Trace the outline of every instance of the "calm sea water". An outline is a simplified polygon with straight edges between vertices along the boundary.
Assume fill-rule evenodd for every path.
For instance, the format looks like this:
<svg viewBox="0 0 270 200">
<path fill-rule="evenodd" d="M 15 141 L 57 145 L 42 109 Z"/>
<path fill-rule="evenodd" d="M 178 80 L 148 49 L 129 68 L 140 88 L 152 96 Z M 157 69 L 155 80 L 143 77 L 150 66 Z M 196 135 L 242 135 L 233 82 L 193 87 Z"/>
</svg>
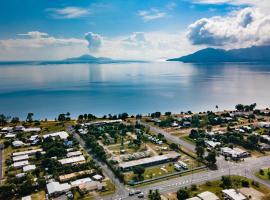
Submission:
<svg viewBox="0 0 270 200">
<path fill-rule="evenodd" d="M 95 65 L 91 64 L 53 65 L 14 65 L 0 66 L 0 112 L 12 116 L 18 116 L 24 119 L 28 112 L 33 112 L 36 119 L 45 118 L 53 119 L 60 113 L 70 112 L 74 116 L 83 113 L 92 113 L 97 115 L 110 114 L 117 114 L 123 112 L 127 112 L 131 114 L 144 113 L 144 114 L 157 111 L 171 111 L 176 112 L 192 110 L 197 111 L 215 110 L 215 105 L 219 105 L 220 109 L 231 109 L 238 103 L 243 103 L 248 104 L 256 102 L 261 107 L 266 107 L 270 106 L 270 94 L 269 90 L 270 82 L 270 64 L 215 64 L 200 65 L 186 64 L 174 62 L 166 62 L 162 63 L 144 63 Z"/>
</svg>

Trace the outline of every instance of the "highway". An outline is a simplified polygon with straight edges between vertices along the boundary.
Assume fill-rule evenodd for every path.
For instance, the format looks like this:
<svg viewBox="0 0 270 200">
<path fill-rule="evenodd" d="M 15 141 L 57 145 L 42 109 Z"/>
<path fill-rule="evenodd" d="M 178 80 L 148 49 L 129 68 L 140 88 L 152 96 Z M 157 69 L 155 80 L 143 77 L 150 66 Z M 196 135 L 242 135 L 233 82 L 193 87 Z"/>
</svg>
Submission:
<svg viewBox="0 0 270 200">
<path fill-rule="evenodd" d="M 183 176 L 150 184 L 135 188 L 145 193 L 145 198 L 151 188 L 153 190 L 158 189 L 162 195 L 169 192 L 176 192 L 179 188 L 184 187 L 190 186 L 192 184 L 201 184 L 207 181 L 217 180 L 221 178 L 221 176 L 228 175 L 237 175 L 246 177 L 252 179 L 269 187 L 270 187 L 270 182 L 265 181 L 258 178 L 253 174 L 263 167 L 270 167 L 270 156 L 266 156 L 262 157 L 254 158 L 253 157 L 247 158 L 243 161 L 237 163 L 228 161 L 225 161 L 222 156 L 217 158 L 217 162 L 218 170 L 209 170 Z M 104 174 L 108 176 L 116 186 L 117 189 L 115 194 L 99 198 L 99 199 L 110 200 L 115 200 L 126 199 L 130 200 L 134 199 L 138 199 L 137 196 L 128 196 L 130 188 L 121 183 L 114 175 L 108 167 L 96 159 L 95 160 L 101 167 L 104 172 Z M 171 135 L 165 131 L 156 127 L 154 127 L 142 122 L 138 122 L 144 125 L 149 127 L 152 132 L 158 133 L 162 133 L 168 141 L 172 141 L 175 143 L 179 144 L 192 151 L 195 151 L 195 146 L 175 136 Z M 78 134 L 74 133 L 74 135 L 83 147 L 86 148 L 83 141 Z M 86 149 L 88 153 L 90 151 Z"/>
</svg>

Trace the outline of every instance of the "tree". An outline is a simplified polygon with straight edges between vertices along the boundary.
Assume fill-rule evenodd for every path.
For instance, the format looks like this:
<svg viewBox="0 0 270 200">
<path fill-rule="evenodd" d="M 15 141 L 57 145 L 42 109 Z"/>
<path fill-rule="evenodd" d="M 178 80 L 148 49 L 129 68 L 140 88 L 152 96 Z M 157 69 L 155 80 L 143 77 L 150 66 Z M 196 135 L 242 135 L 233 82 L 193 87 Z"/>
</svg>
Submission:
<svg viewBox="0 0 270 200">
<path fill-rule="evenodd" d="M 148 198 L 151 200 L 161 200 L 161 196 L 158 189 L 154 190 L 156 191 L 150 190 L 149 193 Z"/>
<path fill-rule="evenodd" d="M 202 146 L 196 145 L 196 146 L 195 150 L 198 158 L 203 158 L 203 156 L 205 152 L 204 147 Z"/>
<path fill-rule="evenodd" d="M 237 104 L 235 107 L 237 111 L 243 111 L 244 109 L 244 105 L 242 104 Z"/>
<path fill-rule="evenodd" d="M 30 124 L 33 120 L 33 118 L 34 114 L 32 113 L 28 113 L 27 116 L 26 121 L 30 122 Z"/>
<path fill-rule="evenodd" d="M 19 117 L 14 117 L 11 119 L 11 123 L 17 124 L 18 122 L 19 124 Z"/>
<path fill-rule="evenodd" d="M 222 178 L 221 179 L 223 188 L 230 188 L 232 184 L 232 182 L 229 176 L 222 176 Z"/>
<path fill-rule="evenodd" d="M 186 200 L 186 199 L 190 197 L 188 196 L 190 196 L 188 191 L 186 190 L 188 189 L 179 189 L 177 192 L 177 199 L 180 200 Z"/>
<path fill-rule="evenodd" d="M 216 163 L 216 152 L 214 151 L 210 151 L 212 152 L 209 152 L 205 159 L 206 159 L 207 163 L 208 161 L 209 166 L 214 166 Z"/>
<path fill-rule="evenodd" d="M 143 176 L 141 175 L 143 175 L 145 171 L 145 167 L 144 167 L 140 165 L 133 167 L 133 173 L 137 175 L 137 177 L 139 180 L 143 179 Z"/>
<path fill-rule="evenodd" d="M 4 114 L 0 114 L 0 125 L 3 126 L 7 123 L 8 119 Z"/>
<path fill-rule="evenodd" d="M 175 143 L 171 143 L 170 146 L 171 149 L 175 150 L 179 150 L 179 146 Z"/>
</svg>

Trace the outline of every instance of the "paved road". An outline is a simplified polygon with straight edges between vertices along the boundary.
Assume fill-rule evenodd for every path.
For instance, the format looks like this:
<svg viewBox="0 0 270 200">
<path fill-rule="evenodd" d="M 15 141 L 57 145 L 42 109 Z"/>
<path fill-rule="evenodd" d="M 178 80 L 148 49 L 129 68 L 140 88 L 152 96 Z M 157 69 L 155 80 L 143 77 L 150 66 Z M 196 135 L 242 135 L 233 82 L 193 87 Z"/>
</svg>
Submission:
<svg viewBox="0 0 270 200">
<path fill-rule="evenodd" d="M 105 176 L 107 176 L 113 183 L 116 187 L 116 191 L 117 197 L 123 196 L 127 196 L 129 192 L 130 189 L 127 187 L 122 183 L 119 180 L 109 168 L 106 164 L 102 162 L 97 158 L 93 155 L 92 156 L 91 152 L 89 148 L 88 150 L 83 139 L 76 133 L 75 132 L 72 128 L 73 127 L 69 127 L 68 130 L 69 132 L 73 134 L 73 135 L 77 140 L 80 144 L 88 153 L 95 161 L 101 168 Z"/>
<path fill-rule="evenodd" d="M 238 175 L 253 179 L 258 182 L 270 187 L 270 183 L 266 181 L 260 179 L 255 176 L 254 177 L 254 173 L 263 167 L 270 166 L 270 156 L 264 156 L 266 157 L 254 158 L 248 158 L 244 161 L 239 163 L 225 161 L 223 157 L 218 157 L 217 162 L 218 170 L 209 170 L 197 173 L 171 179 L 162 181 L 137 188 L 143 192 L 144 192 L 145 196 L 147 195 L 149 190 L 159 189 L 161 193 L 175 192 L 180 188 L 189 186 L 192 184 L 199 184 L 203 183 L 207 181 L 217 180 L 221 178 L 221 176 L 228 175 Z M 110 170 L 107 166 L 97 160 L 96 160 L 101 166 L 107 176 L 116 184 L 117 190 L 115 194 L 107 196 L 101 199 L 108 200 L 133 199 L 137 199 L 137 196 L 128 196 L 129 191 L 130 189 L 118 181 Z M 161 133 L 165 136 L 166 139 L 174 142 L 175 143 L 179 144 L 192 151 L 196 151 L 194 145 L 180 139 L 180 138 L 171 135 L 165 131 L 161 129 L 154 127 L 142 122 L 139 122 L 146 126 L 150 127 L 151 131 L 155 132 L 156 134 Z M 75 136 L 83 147 L 85 148 L 84 142 L 80 138 L 76 133 Z"/>
<path fill-rule="evenodd" d="M 185 147 L 185 148 L 190 150 L 194 152 L 195 152 L 195 146 L 192 144 L 183 140 L 176 136 L 174 136 L 162 129 L 158 128 L 154 126 L 152 126 L 144 122 L 140 121 L 137 122 L 145 126 L 150 128 L 150 131 L 155 133 L 156 134 L 160 133 L 164 135 L 166 139 L 170 141 L 178 144 Z"/>
</svg>

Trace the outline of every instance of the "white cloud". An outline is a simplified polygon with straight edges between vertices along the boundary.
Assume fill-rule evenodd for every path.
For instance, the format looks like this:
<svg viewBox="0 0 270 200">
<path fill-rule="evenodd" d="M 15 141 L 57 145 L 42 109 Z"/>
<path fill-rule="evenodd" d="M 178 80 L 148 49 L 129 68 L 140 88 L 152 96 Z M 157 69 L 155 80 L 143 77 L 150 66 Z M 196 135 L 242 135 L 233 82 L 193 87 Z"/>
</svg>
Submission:
<svg viewBox="0 0 270 200">
<path fill-rule="evenodd" d="M 50 34 L 33 31 L 28 33 L 18 34 L 20 37 L 3 40 L 0 40 L 0 60 L 56 60 L 79 56 L 85 54 L 89 54 L 89 48 L 91 53 L 95 56 L 110 57 L 116 59 L 127 59 L 150 60 L 162 60 L 187 54 L 199 49 L 197 46 L 192 46 L 186 38 L 184 32 L 166 33 L 168 32 L 135 32 L 129 35 L 123 35 L 123 36 L 107 38 L 90 32 L 85 34 L 85 38 L 80 39 L 76 38 L 58 38 L 48 35 Z"/>
<path fill-rule="evenodd" d="M 0 60 L 42 60 L 47 59 L 51 60 L 58 59 L 62 59 L 68 57 L 78 56 L 84 53 L 88 53 L 87 45 L 87 41 L 83 39 L 71 38 L 57 38 L 50 36 L 46 33 L 42 33 L 37 31 L 30 32 L 21 34 L 16 34 L 20 37 L 16 38 L 8 39 L 4 40 L 0 40 Z M 21 37 L 25 35 L 27 37 Z"/>
<path fill-rule="evenodd" d="M 85 39 L 86 39 L 88 43 L 88 47 L 90 51 L 94 52 L 99 50 L 102 45 L 103 41 L 103 38 L 98 34 L 93 33 L 91 32 L 87 32 L 89 33 L 85 33 Z"/>
<path fill-rule="evenodd" d="M 48 11 L 52 17 L 58 19 L 70 19 L 79 18 L 88 15 L 90 13 L 88 9 L 83 8 L 79 7 L 66 7 L 62 8 L 51 8 L 47 9 L 47 13 Z"/>
<path fill-rule="evenodd" d="M 154 8 L 149 9 L 151 10 L 140 10 L 138 13 L 139 16 L 143 18 L 142 19 L 146 22 L 159 19 L 164 18 L 166 15 L 166 13 Z"/>
<path fill-rule="evenodd" d="M 259 9 L 249 7 L 238 11 L 233 12 L 224 17 L 218 16 L 213 17 L 209 18 L 203 18 L 197 21 L 189 26 L 187 36 L 191 43 L 197 45 L 201 45 L 201 44 L 213 46 L 223 46 L 227 48 L 248 47 L 254 45 L 263 45 L 270 44 L 270 15 L 263 14 Z"/>
</svg>

